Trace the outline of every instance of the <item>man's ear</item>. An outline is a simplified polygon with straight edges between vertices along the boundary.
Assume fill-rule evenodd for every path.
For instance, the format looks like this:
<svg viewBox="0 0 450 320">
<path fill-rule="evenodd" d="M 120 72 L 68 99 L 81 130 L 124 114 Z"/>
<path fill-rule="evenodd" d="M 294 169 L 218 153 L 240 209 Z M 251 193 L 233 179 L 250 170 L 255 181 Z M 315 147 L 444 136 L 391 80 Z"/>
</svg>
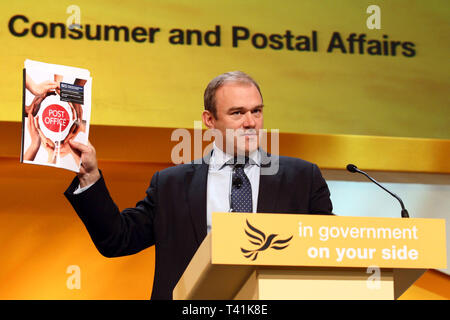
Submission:
<svg viewBox="0 0 450 320">
<path fill-rule="evenodd" d="M 215 127 L 215 119 L 213 115 L 210 111 L 206 110 L 204 110 L 202 114 L 202 117 L 203 123 L 206 127 L 210 129 L 214 129 Z"/>
</svg>

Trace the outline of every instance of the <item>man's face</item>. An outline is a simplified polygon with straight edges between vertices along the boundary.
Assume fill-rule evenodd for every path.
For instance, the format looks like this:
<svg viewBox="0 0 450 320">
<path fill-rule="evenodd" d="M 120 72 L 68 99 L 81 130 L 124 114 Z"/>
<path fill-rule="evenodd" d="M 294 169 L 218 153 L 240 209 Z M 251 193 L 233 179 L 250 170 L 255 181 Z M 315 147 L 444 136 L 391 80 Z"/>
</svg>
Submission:
<svg viewBox="0 0 450 320">
<path fill-rule="evenodd" d="M 217 129 L 222 135 L 222 141 L 216 141 L 216 143 L 223 151 L 237 155 L 247 155 L 258 148 L 259 144 L 259 130 L 263 128 L 263 107 L 262 98 L 257 88 L 252 84 L 234 82 L 226 83 L 217 90 L 215 96 L 217 115 L 217 119 L 208 111 L 203 111 L 203 120 L 206 126 L 211 129 Z"/>
</svg>

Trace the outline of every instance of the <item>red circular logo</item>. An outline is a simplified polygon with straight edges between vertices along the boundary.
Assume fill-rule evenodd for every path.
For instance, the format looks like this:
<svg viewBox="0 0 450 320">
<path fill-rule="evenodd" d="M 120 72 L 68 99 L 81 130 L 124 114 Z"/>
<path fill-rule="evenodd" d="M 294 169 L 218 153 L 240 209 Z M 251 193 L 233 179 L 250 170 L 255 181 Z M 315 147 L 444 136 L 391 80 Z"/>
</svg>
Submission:
<svg viewBox="0 0 450 320">
<path fill-rule="evenodd" d="M 46 107 L 42 114 L 42 118 L 43 122 L 48 129 L 54 132 L 61 132 L 65 130 L 69 124 L 70 120 L 69 115 L 65 108 L 57 104 L 53 104 Z"/>
</svg>

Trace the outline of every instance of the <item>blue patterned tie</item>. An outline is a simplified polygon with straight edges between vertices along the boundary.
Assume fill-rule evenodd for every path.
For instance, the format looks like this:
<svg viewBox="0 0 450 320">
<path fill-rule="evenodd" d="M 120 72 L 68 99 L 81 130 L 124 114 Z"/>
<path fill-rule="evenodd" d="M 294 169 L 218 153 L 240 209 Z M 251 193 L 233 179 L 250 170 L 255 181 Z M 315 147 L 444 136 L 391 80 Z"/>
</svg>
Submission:
<svg viewBox="0 0 450 320">
<path fill-rule="evenodd" d="M 244 164 L 235 164 L 234 166 L 232 179 L 231 200 L 231 208 L 233 212 L 253 212 L 252 201 L 252 191 L 250 182 L 247 176 L 244 171 Z M 247 157 L 246 162 L 247 164 L 248 162 Z"/>
</svg>

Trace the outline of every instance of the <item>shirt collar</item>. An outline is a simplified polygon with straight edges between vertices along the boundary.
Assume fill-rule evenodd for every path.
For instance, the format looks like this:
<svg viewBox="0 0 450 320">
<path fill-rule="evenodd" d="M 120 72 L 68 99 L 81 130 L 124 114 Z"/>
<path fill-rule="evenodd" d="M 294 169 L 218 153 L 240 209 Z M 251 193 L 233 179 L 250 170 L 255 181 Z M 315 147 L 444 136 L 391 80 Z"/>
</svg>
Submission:
<svg viewBox="0 0 450 320">
<path fill-rule="evenodd" d="M 209 165 L 212 168 L 219 170 L 224 167 L 226 163 L 234 157 L 234 156 L 224 152 L 218 147 L 216 145 L 214 141 L 213 146 L 213 150 Z M 261 164 L 261 158 L 260 154 L 259 149 L 257 149 L 249 154 L 249 164 L 251 165 L 255 165 L 260 166 Z"/>
</svg>

